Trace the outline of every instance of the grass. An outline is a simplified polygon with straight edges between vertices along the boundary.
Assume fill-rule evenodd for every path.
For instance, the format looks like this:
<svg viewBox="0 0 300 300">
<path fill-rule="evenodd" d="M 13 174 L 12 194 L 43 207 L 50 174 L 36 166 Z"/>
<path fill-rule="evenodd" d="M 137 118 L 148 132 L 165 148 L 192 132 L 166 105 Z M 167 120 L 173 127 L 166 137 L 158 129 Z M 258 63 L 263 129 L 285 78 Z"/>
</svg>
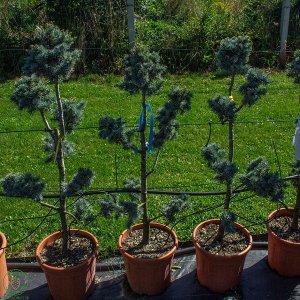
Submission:
<svg viewBox="0 0 300 300">
<path fill-rule="evenodd" d="M 77 154 L 66 160 L 67 174 L 69 180 L 80 167 L 91 167 L 97 175 L 92 188 L 115 188 L 116 163 L 118 167 L 118 186 L 127 177 L 139 175 L 139 156 L 99 139 L 97 128 L 89 128 L 98 126 L 99 117 L 109 115 L 114 117 L 122 116 L 127 120 L 129 125 L 137 125 L 140 112 L 140 95 L 131 96 L 117 87 L 122 78 L 113 76 L 102 77 L 91 75 L 61 85 L 61 96 L 86 101 L 85 118 L 79 129 L 69 138 L 77 144 Z M 155 111 L 164 104 L 171 86 L 178 85 L 188 87 L 193 93 L 192 110 L 179 118 L 181 125 L 178 137 L 166 145 L 162 152 L 156 172 L 149 178 L 149 188 L 164 189 L 183 191 L 199 191 L 224 190 L 223 186 L 214 182 L 213 175 L 200 155 L 200 150 L 207 142 L 209 130 L 208 121 L 218 122 L 217 117 L 208 109 L 207 100 L 217 94 L 227 95 L 228 79 L 210 73 L 205 75 L 193 74 L 182 76 L 168 76 L 165 85 L 159 94 L 151 97 L 150 102 Z M 242 175 L 248 162 L 261 155 L 267 158 L 273 170 L 279 170 L 275 148 L 279 159 L 282 176 L 287 176 L 290 171 L 290 164 L 293 160 L 292 138 L 295 130 L 295 123 L 299 110 L 299 98 L 300 88 L 283 73 L 269 72 L 271 82 L 268 95 L 264 97 L 252 108 L 245 108 L 239 113 L 235 129 L 235 160 Z M 0 178 L 12 172 L 23 172 L 28 171 L 38 175 L 47 182 L 47 192 L 54 192 L 58 190 L 57 179 L 58 175 L 56 165 L 43 163 L 46 157 L 41 142 L 44 132 L 2 133 L 6 131 L 44 129 L 39 114 L 30 115 L 26 112 L 20 112 L 10 100 L 14 87 L 14 82 L 10 81 L 0 85 L 0 135 L 1 143 Z M 33 255 L 37 243 L 46 235 L 60 228 L 57 216 L 50 216 L 41 224 L 42 218 L 16 221 L 8 221 L 18 218 L 44 216 L 48 211 L 30 200 L 0 197 L 1 216 L 0 221 L 0 230 L 6 234 L 9 244 L 17 243 L 7 249 L 8 256 L 16 256 Z M 244 194 L 235 197 L 231 207 L 239 217 L 238 221 L 248 227 L 253 234 L 266 232 L 263 223 L 267 216 L 277 205 L 261 198 L 255 197 L 243 200 Z M 103 255 L 109 254 L 116 249 L 117 237 L 125 227 L 125 220 L 108 220 L 100 217 L 85 228 L 97 236 Z M 219 216 L 220 209 L 203 213 L 198 213 L 177 224 L 175 228 L 180 240 L 190 240 L 192 231 L 197 224 L 205 219 Z M 192 197 L 193 207 L 190 212 L 195 212 L 207 206 L 222 203 L 223 197 Z M 213 123 L 211 141 L 227 147 L 227 127 Z M 155 196 L 149 195 L 151 216 L 157 215 L 161 207 L 171 199 L 166 196 Z M 294 190 L 290 187 L 286 192 L 285 200 L 288 205 L 292 204 L 295 198 Z M 239 77 L 234 94 L 236 101 L 241 98 L 236 89 L 243 78 Z M 97 210 L 97 200 L 102 196 L 94 196 L 89 198 Z M 32 235 L 21 242 L 17 242 L 33 231 Z"/>
</svg>

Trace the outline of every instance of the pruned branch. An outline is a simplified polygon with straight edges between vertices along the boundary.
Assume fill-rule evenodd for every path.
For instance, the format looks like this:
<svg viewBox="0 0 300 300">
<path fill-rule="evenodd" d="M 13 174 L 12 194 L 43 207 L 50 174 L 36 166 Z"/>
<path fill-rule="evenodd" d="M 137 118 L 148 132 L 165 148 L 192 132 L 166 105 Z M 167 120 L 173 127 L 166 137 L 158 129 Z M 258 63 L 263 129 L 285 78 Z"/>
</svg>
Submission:
<svg viewBox="0 0 300 300">
<path fill-rule="evenodd" d="M 60 208 L 56 206 L 50 204 L 40 201 L 39 200 L 39 204 L 40 204 L 45 207 L 56 210 L 57 211 L 59 211 Z"/>
<path fill-rule="evenodd" d="M 152 168 L 148 171 L 146 175 L 147 177 L 152 174 L 155 170 L 157 166 L 159 158 L 161 152 L 161 148 L 160 150 L 159 148 L 156 154 L 156 155 Z"/>
<path fill-rule="evenodd" d="M 45 115 L 44 111 L 40 111 L 41 116 L 45 125 L 47 131 L 49 131 L 52 136 L 52 129 L 49 124 L 49 123 Z"/>
</svg>

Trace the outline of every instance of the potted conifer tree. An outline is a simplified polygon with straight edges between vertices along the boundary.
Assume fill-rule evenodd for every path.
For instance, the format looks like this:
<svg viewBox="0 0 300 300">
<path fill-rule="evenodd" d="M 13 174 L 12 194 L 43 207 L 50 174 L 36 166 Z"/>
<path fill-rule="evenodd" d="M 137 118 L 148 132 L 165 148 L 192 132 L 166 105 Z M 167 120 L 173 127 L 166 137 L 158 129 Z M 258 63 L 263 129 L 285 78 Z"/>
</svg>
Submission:
<svg viewBox="0 0 300 300">
<path fill-rule="evenodd" d="M 284 208 L 275 211 L 270 214 L 268 218 L 267 228 L 268 232 L 268 261 L 271 268 L 275 270 L 280 274 L 286 276 L 300 276 L 300 220 L 299 222 L 300 214 L 300 176 L 292 181 L 296 189 L 296 199 L 293 209 Z M 289 65 L 288 75 L 294 78 L 294 82 L 300 84 L 300 49 L 294 52 L 294 60 Z M 295 160 L 292 166 L 292 173 L 299 176 L 300 172 L 299 137 L 300 136 L 299 127 L 299 116 L 298 118 L 298 122 L 294 140 L 294 144 L 296 149 L 295 154 Z"/>
<path fill-rule="evenodd" d="M 11 99 L 20 110 L 27 110 L 30 114 L 39 113 L 48 135 L 44 140 L 44 149 L 49 155 L 47 161 L 57 166 L 59 182 L 58 180 L 59 196 L 56 202 L 46 202 L 41 195 L 46 185 L 40 178 L 30 173 L 9 174 L 1 181 L 4 192 L 9 196 L 33 198 L 39 204 L 57 212 L 60 218 L 61 230 L 45 238 L 38 246 L 36 252 L 36 257 L 47 278 L 49 290 L 54 299 L 86 299 L 92 291 L 94 286 L 96 257 L 98 253 L 98 243 L 95 237 L 87 231 L 69 228 L 70 222 L 79 218 L 80 214 L 70 210 L 71 207 L 77 208 L 77 212 L 81 209 L 87 217 L 90 207 L 82 197 L 72 207 L 67 200 L 79 193 L 83 188 L 90 186 L 94 176 L 92 171 L 81 167 L 71 180 L 67 180 L 65 157 L 71 154 L 75 146 L 67 140 L 67 136 L 73 133 L 74 129 L 80 122 L 83 116 L 84 103 L 61 98 L 60 91 L 60 82 L 69 78 L 80 55 L 79 50 L 72 50 L 73 39 L 69 34 L 52 25 L 48 25 L 45 29 L 37 28 L 34 43 L 26 59 L 24 70 L 26 75 L 16 83 L 15 91 Z M 48 83 L 54 84 L 49 87 Z"/>
<path fill-rule="evenodd" d="M 196 248 L 197 276 L 200 283 L 215 292 L 224 292 L 238 285 L 246 255 L 251 250 L 252 237 L 246 228 L 236 222 L 236 216 L 230 209 L 230 204 L 237 186 L 234 180 L 237 174 L 238 168 L 234 161 L 234 125 L 239 111 L 247 106 L 251 107 L 258 101 L 261 96 L 266 94 L 267 77 L 260 71 L 247 66 L 252 47 L 252 43 L 248 37 L 235 37 L 222 40 L 217 55 L 217 64 L 230 78 L 228 96 L 216 96 L 208 101 L 209 107 L 218 117 L 222 124 L 228 124 L 228 154 L 217 144 L 209 144 L 202 149 L 202 155 L 211 169 L 216 173 L 215 178 L 218 182 L 224 184 L 226 188 L 223 210 L 221 218 L 208 220 L 198 225 L 193 232 L 193 240 Z M 269 197 L 274 200 L 283 198 L 282 181 L 275 173 L 270 172 L 267 162 L 263 157 L 259 157 L 248 165 L 245 175 L 240 176 L 240 188 L 245 187 L 264 197 Z M 246 73 L 246 81 L 238 89 L 243 98 L 237 102 L 233 98 L 233 92 L 236 75 Z"/>
<path fill-rule="evenodd" d="M 0 234 L 0 283 L 1 281 L 0 288 L 0 298 L 2 298 L 7 290 L 8 284 L 7 267 L 5 255 L 5 249 L 7 245 L 7 241 L 5 236 L 1 231 Z"/>
<path fill-rule="evenodd" d="M 121 88 L 132 94 L 141 93 L 141 113 L 138 127 L 127 129 L 125 125 L 125 120 L 120 117 L 116 118 L 106 117 L 99 119 L 99 137 L 113 143 L 120 144 L 126 150 L 130 150 L 140 157 L 140 174 L 139 179 L 130 179 L 125 181 L 125 188 L 140 189 L 140 193 L 130 193 L 130 202 L 119 198 L 115 195 L 101 202 L 101 209 L 104 215 L 110 215 L 113 211 L 118 214 L 125 213 L 129 216 L 127 228 L 120 236 L 118 243 L 119 249 L 124 258 L 127 277 L 131 288 L 138 294 L 154 295 L 162 293 L 170 282 L 172 261 L 178 242 L 175 232 L 165 225 L 153 222 L 156 218 L 150 217 L 147 190 L 147 179 L 155 171 L 161 151 L 165 143 L 175 137 L 179 124 L 176 120 L 176 115 L 186 113 L 190 108 L 191 93 L 184 88 L 174 88 L 168 95 L 169 99 L 159 111 L 155 118 L 151 107 L 148 101 L 149 97 L 160 89 L 163 83 L 162 74 L 165 69 L 160 63 L 160 59 L 157 53 L 153 53 L 141 47 L 137 47 L 127 56 L 124 82 L 121 84 Z M 174 214 L 190 206 L 186 196 L 182 196 L 170 202 L 168 206 L 163 207 L 162 215 L 170 221 L 174 220 Z M 131 225 L 139 215 L 141 209 L 142 224 Z M 154 153 L 150 168 L 149 157 L 150 153 Z M 150 120 L 150 127 L 147 126 L 147 115 Z M 154 121 L 158 122 L 155 131 L 154 127 Z"/>
<path fill-rule="evenodd" d="M 7 272 L 7 267 L 5 253 L 5 249 L 7 245 L 7 240 L 5 235 L 0 230 L 0 283 L 3 283 L 1 284 L 0 285 L 0 297 L 1 299 L 4 295 L 6 291 L 8 284 L 8 277 L 6 276 Z"/>
</svg>

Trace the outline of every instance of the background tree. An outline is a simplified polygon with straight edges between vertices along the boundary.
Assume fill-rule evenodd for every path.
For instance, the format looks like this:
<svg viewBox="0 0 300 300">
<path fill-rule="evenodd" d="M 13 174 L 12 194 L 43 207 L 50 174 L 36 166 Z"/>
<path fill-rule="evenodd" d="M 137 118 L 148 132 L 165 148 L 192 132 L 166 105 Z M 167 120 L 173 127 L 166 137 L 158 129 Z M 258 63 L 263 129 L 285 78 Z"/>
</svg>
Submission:
<svg viewBox="0 0 300 300">
<path fill-rule="evenodd" d="M 177 114 L 182 114 L 190 109 L 190 102 L 192 95 L 186 88 L 174 88 L 168 95 L 169 100 L 165 103 L 164 107 L 159 110 L 155 119 L 158 124 L 156 132 L 154 129 L 154 117 L 151 106 L 147 100 L 149 96 L 160 90 L 163 83 L 162 74 L 166 69 L 160 63 L 160 59 L 157 53 L 150 52 L 140 47 L 136 47 L 126 58 L 126 65 L 124 81 L 120 87 L 132 94 L 141 93 L 141 101 L 142 111 L 138 128 L 125 129 L 126 121 L 120 117 L 115 119 L 109 117 L 101 118 L 99 122 L 100 137 L 107 140 L 112 143 L 121 144 L 125 150 L 132 150 L 141 157 L 140 166 L 140 176 L 139 180 L 133 179 L 126 181 L 125 187 L 140 187 L 140 205 L 134 204 L 130 204 L 130 210 L 123 201 L 121 204 L 125 213 L 131 212 L 131 216 L 138 217 L 137 208 L 142 207 L 143 235 L 142 241 L 145 245 L 149 243 L 150 224 L 151 220 L 148 211 L 147 182 L 147 178 L 154 172 L 158 162 L 161 150 L 167 140 L 172 140 L 176 135 L 179 125 L 176 120 Z M 163 208 L 163 215 L 171 221 L 175 212 L 188 207 L 186 196 L 179 199 L 174 199 L 169 206 Z M 148 153 L 152 153 L 155 148 L 156 153 L 153 165 L 149 168 L 147 165 L 147 159 Z M 107 208 L 117 208 L 115 198 L 111 204 L 107 204 L 106 201 L 101 201 L 107 214 Z M 150 119 L 149 139 L 147 141 L 147 117 L 149 111 Z M 136 133 L 140 139 L 138 145 L 133 141 Z M 132 200 L 136 200 L 139 198 L 131 195 Z M 116 212 L 120 212 L 119 208 Z"/>
<path fill-rule="evenodd" d="M 1 182 L 5 193 L 11 196 L 28 197 L 32 198 L 42 205 L 52 209 L 58 212 L 60 217 L 63 241 L 62 254 L 65 256 L 69 247 L 68 220 L 67 216 L 70 215 L 73 219 L 77 220 L 73 214 L 67 210 L 67 197 L 76 195 L 81 189 L 90 185 L 94 176 L 92 170 L 80 168 L 71 181 L 67 182 L 66 177 L 65 157 L 74 152 L 74 145 L 65 138 L 69 135 L 72 134 L 75 128 L 80 122 L 83 116 L 84 101 L 77 103 L 71 100 L 62 99 L 60 93 L 60 82 L 69 78 L 80 56 L 80 51 L 71 49 L 74 39 L 66 32 L 62 31 L 57 27 L 50 25 L 44 29 L 37 28 L 34 44 L 28 54 L 24 68 L 26 76 L 19 80 L 16 84 L 15 91 L 11 99 L 17 105 L 20 110 L 26 110 L 31 114 L 35 112 L 39 112 L 49 136 L 44 139 L 44 149 L 49 155 L 47 161 L 55 163 L 58 169 L 59 177 L 59 206 L 43 202 L 42 192 L 46 185 L 37 177 L 29 173 L 21 174 L 11 174 L 5 177 Z M 47 116 L 51 113 L 57 127 L 54 127 L 49 121 Z M 53 83 L 55 88 L 55 93 L 51 90 L 47 83 Z M 78 203 L 83 203 L 83 199 Z"/>
<path fill-rule="evenodd" d="M 230 209 L 230 204 L 234 187 L 234 179 L 237 173 L 238 169 L 234 161 L 234 124 L 237 117 L 237 113 L 246 106 L 251 107 L 258 101 L 261 96 L 266 94 L 267 91 L 265 86 L 269 83 L 265 74 L 258 70 L 248 67 L 247 65 L 252 47 L 252 43 L 248 37 L 235 37 L 222 40 L 220 46 L 216 59 L 218 67 L 231 77 L 228 93 L 228 97 L 219 95 L 208 101 L 209 107 L 218 117 L 222 124 L 228 123 L 228 158 L 226 158 L 226 153 L 218 144 L 209 144 L 202 149 L 202 155 L 208 163 L 208 166 L 216 172 L 215 178 L 217 181 L 226 185 L 226 194 L 219 229 L 214 241 L 222 241 L 224 236 L 224 232 L 233 230 L 236 218 L 234 214 Z M 245 175 L 240 176 L 242 185 L 253 191 L 259 196 L 268 197 L 275 201 L 283 199 L 283 182 L 276 173 L 270 172 L 267 161 L 262 157 L 260 157 L 249 163 Z M 242 98 L 239 104 L 233 99 L 233 93 L 236 76 L 247 72 L 246 77 L 246 81 L 238 88 Z"/>
</svg>

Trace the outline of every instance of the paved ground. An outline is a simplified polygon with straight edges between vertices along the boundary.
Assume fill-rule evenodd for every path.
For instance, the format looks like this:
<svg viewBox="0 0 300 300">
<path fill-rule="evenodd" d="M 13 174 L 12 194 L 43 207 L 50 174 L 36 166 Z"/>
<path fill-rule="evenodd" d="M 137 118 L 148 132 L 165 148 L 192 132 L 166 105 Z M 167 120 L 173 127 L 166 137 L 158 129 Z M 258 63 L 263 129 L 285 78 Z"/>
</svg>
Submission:
<svg viewBox="0 0 300 300">
<path fill-rule="evenodd" d="M 200 286 L 196 278 L 195 263 L 195 254 L 189 254 L 175 258 L 174 263 L 175 268 L 172 275 L 173 279 L 172 283 L 163 295 L 156 297 L 139 297 L 133 294 L 128 287 L 124 273 L 121 267 L 121 262 L 118 258 L 113 261 L 108 261 L 106 267 L 101 267 L 103 271 L 97 271 L 97 279 L 98 283 L 95 291 L 89 300 L 100 299 L 106 300 L 117 299 L 143 299 L 156 300 L 171 299 L 169 300 L 185 299 L 189 300 L 200 299 L 216 300 L 221 299 L 270 300 L 283 300 L 287 299 L 294 300 L 300 300 L 300 277 L 292 278 L 284 278 L 269 269 L 266 258 L 267 250 L 252 250 L 247 256 L 242 277 L 241 285 L 235 290 L 229 292 L 223 295 L 219 294 L 213 294 L 205 288 Z M 7 299 L 33 300 L 52 299 L 47 288 L 46 280 L 43 273 L 39 272 L 29 272 L 24 269 L 26 279 L 26 291 L 17 296 L 4 297 Z"/>
</svg>

